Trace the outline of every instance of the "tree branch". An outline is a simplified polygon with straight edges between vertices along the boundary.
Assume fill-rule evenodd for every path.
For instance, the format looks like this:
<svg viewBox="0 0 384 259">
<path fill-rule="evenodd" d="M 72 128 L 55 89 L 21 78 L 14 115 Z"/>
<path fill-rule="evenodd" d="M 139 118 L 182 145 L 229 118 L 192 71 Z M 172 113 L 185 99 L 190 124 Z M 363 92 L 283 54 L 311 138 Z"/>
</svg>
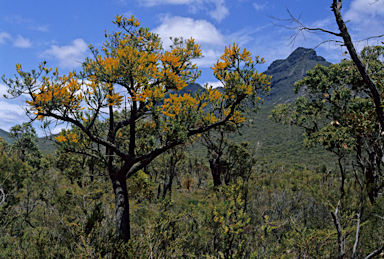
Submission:
<svg viewBox="0 0 384 259">
<path fill-rule="evenodd" d="M 376 250 L 371 253 L 367 256 L 366 255 L 365 259 L 373 258 L 375 256 L 380 255 L 380 254 L 384 249 L 384 244 L 381 246 Z"/>
<path fill-rule="evenodd" d="M 129 161 L 133 158 L 123 152 L 119 149 L 112 143 L 101 138 L 101 137 L 93 135 L 88 128 L 87 128 L 77 120 L 76 120 L 72 118 L 59 115 L 56 114 L 51 112 L 40 112 L 36 115 L 40 115 L 54 118 L 60 121 L 69 122 L 76 126 L 77 127 L 81 130 L 93 141 L 100 144 L 105 146 L 106 148 L 110 148 L 114 152 L 125 160 Z"/>
<path fill-rule="evenodd" d="M 357 224 L 356 235 L 355 242 L 353 248 L 352 258 L 356 258 L 357 255 L 356 254 L 357 247 L 359 240 L 360 221 L 361 219 L 364 208 L 363 204 L 360 210 L 360 212 L 361 213 L 357 214 L 358 219 Z"/>
</svg>

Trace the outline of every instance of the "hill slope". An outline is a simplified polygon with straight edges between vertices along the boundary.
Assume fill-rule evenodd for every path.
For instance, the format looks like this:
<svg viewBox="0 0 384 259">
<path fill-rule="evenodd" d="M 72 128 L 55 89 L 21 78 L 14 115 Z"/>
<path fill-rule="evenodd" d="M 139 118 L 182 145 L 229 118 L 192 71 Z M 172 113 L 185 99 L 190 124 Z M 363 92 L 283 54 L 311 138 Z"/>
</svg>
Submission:
<svg viewBox="0 0 384 259">
<path fill-rule="evenodd" d="M 0 137 L 4 139 L 6 141 L 10 143 L 12 143 L 12 139 L 8 137 L 10 136 L 8 135 L 9 133 L 1 129 L 0 130 Z"/>
<path fill-rule="evenodd" d="M 297 163 L 312 166 L 320 165 L 329 161 L 331 155 L 321 147 L 308 149 L 303 146 L 303 132 L 298 128 L 276 123 L 268 119 L 273 107 L 279 103 L 292 102 L 298 97 L 294 94 L 293 87 L 294 83 L 299 80 L 304 78 L 307 71 L 313 68 L 318 64 L 328 66 L 332 63 L 327 62 L 324 58 L 318 56 L 314 50 L 299 47 L 294 51 L 285 59 L 273 61 L 264 74 L 272 75 L 271 86 L 271 90 L 269 96 L 262 96 L 264 102 L 258 112 L 249 114 L 248 119 L 252 120 L 254 126 L 250 127 L 243 127 L 240 131 L 241 135 L 236 134 L 231 138 L 237 142 L 247 141 L 257 148 L 257 155 L 262 162 L 267 163 Z M 204 156 L 206 154 L 201 146 L 196 145 L 194 152 Z"/>
</svg>

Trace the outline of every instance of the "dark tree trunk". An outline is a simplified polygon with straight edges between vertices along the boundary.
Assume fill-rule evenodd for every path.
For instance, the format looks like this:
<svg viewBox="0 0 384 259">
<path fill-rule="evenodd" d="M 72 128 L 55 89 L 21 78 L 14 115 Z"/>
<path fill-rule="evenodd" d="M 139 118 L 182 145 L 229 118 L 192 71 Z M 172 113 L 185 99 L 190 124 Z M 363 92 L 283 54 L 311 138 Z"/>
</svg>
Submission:
<svg viewBox="0 0 384 259">
<path fill-rule="evenodd" d="M 217 159 L 212 159 L 209 161 L 210 165 L 211 172 L 213 180 L 214 186 L 216 188 L 222 184 L 221 179 L 221 174 L 220 176 L 221 170 L 220 162 L 219 158 L 215 158 Z"/>
<path fill-rule="evenodd" d="M 345 177 L 345 172 L 341 163 L 342 156 L 341 158 L 339 155 L 338 160 L 339 170 L 340 170 L 342 181 L 341 179 L 341 184 L 340 189 L 341 195 L 340 199 L 344 199 L 343 198 L 345 194 L 345 190 L 344 188 L 346 176 Z"/>
<path fill-rule="evenodd" d="M 169 191 L 170 195 L 170 199 L 172 195 L 172 187 L 174 175 L 172 172 L 169 176 L 168 183 L 164 186 L 163 195 L 163 199 L 165 198 L 168 191 Z"/>
<path fill-rule="evenodd" d="M 369 166 L 367 167 L 366 174 L 366 187 L 371 204 L 374 204 L 377 197 L 377 184 L 376 165 L 376 155 L 374 151 L 373 152 L 369 152 Z"/>
<path fill-rule="evenodd" d="M 115 196 L 116 220 L 116 233 L 119 239 L 123 239 L 126 243 L 130 238 L 130 229 L 129 206 L 129 201 L 128 196 L 127 185 L 125 177 L 125 174 L 119 174 L 112 178 L 114 192 Z"/>
</svg>

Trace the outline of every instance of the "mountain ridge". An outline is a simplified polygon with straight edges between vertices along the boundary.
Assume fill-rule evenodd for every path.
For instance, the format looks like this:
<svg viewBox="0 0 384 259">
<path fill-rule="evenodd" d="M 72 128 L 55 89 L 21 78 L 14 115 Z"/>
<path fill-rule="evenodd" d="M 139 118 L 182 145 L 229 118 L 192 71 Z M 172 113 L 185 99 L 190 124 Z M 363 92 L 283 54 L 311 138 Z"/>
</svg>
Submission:
<svg viewBox="0 0 384 259">
<path fill-rule="evenodd" d="M 268 96 L 264 96 L 266 100 L 270 100 L 278 98 L 287 99 L 294 97 L 293 84 L 297 81 L 303 79 L 305 76 L 307 71 L 312 69 L 318 64 L 325 66 L 331 65 L 331 63 L 327 61 L 322 57 L 317 55 L 315 50 L 307 48 L 299 47 L 291 53 L 287 58 L 283 60 L 281 59 L 273 61 L 268 68 L 264 73 L 268 75 L 272 75 L 271 86 L 271 90 Z"/>
</svg>

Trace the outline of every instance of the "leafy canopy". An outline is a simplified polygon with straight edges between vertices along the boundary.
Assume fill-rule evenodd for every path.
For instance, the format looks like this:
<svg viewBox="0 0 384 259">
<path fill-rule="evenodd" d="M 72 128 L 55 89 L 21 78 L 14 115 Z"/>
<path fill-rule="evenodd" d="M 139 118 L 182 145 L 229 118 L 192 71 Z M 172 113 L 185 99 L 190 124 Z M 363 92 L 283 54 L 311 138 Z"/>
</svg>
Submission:
<svg viewBox="0 0 384 259">
<path fill-rule="evenodd" d="M 202 58 L 202 52 L 199 45 L 192 39 L 174 38 L 170 50 L 163 50 L 159 36 L 140 26 L 140 22 L 133 17 L 116 16 L 115 24 L 122 30 L 109 34 L 104 34 L 107 39 L 100 51 L 91 45 L 92 58 L 87 58 L 83 63 L 83 72 L 70 72 L 66 75 L 60 75 L 57 68 L 51 75 L 52 69 L 47 67 L 44 61 L 36 71 L 24 72 L 20 64 L 16 65 L 18 75 L 13 79 L 1 78 L 10 87 L 9 94 L 14 97 L 26 94 L 31 98 L 27 101 L 26 112 L 34 119 L 72 123 L 73 131 L 63 131 L 57 141 L 76 143 L 77 148 L 83 148 L 85 154 L 107 158 L 96 149 L 90 143 L 100 144 L 130 164 L 151 160 L 169 148 L 187 141 L 194 136 L 226 123 L 238 124 L 246 120 L 242 112 L 249 108 L 251 103 L 259 100 L 258 91 L 269 92 L 269 77 L 255 70 L 255 65 L 265 62 L 257 57 L 253 60 L 250 52 L 235 45 L 225 47 L 225 52 L 212 68 L 216 78 L 221 81 L 225 90 L 223 93 L 209 86 L 205 86 L 205 90 L 193 95 L 188 92 L 180 96 L 177 92 L 196 80 L 201 73 L 192 59 Z M 151 142 L 152 146 L 141 149 L 137 146 L 141 137 L 157 140 Z M 165 95 L 170 91 L 176 91 L 175 94 Z M 141 165 L 134 170 L 140 170 Z"/>
</svg>

